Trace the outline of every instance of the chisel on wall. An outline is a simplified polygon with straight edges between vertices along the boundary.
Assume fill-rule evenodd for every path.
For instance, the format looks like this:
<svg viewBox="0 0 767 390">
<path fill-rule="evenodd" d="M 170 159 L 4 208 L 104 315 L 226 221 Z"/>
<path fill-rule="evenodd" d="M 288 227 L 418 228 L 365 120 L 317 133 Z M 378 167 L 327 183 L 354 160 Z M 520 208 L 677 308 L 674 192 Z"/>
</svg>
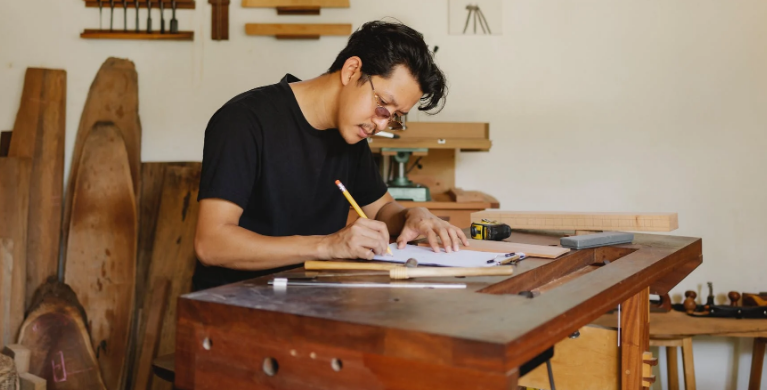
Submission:
<svg viewBox="0 0 767 390">
<path fill-rule="evenodd" d="M 136 12 L 135 23 L 135 32 L 139 33 L 139 0 L 135 0 L 135 8 Z"/>
<path fill-rule="evenodd" d="M 147 18 L 147 33 L 152 33 L 152 29 L 151 10 L 151 0 L 147 0 L 148 15 Z"/>
<path fill-rule="evenodd" d="M 160 16 L 161 14 L 160 23 L 161 21 L 160 29 L 160 33 L 163 34 L 165 33 L 164 16 L 164 0 L 159 0 Z"/>
<path fill-rule="evenodd" d="M 114 5 L 114 0 L 110 0 L 110 31 L 114 30 L 113 29 L 113 23 Z"/>
</svg>

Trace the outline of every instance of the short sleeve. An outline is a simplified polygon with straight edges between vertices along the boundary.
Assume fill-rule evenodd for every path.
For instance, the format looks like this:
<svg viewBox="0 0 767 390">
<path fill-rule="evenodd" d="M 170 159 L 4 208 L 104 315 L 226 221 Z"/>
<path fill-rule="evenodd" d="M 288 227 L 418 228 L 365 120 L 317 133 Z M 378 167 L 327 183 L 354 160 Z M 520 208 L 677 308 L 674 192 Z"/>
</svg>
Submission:
<svg viewBox="0 0 767 390">
<path fill-rule="evenodd" d="M 259 146 L 261 131 L 254 113 L 243 105 L 229 103 L 216 112 L 209 122 L 205 132 L 202 167 L 198 200 L 210 198 L 218 198 L 232 202 L 245 209 L 248 203 L 254 185 L 260 172 L 259 159 Z"/>
<path fill-rule="evenodd" d="M 386 185 L 383 181 L 367 141 L 363 141 L 359 143 L 360 150 L 354 187 L 352 195 L 360 206 L 366 206 L 376 201 L 385 195 L 388 189 Z"/>
</svg>

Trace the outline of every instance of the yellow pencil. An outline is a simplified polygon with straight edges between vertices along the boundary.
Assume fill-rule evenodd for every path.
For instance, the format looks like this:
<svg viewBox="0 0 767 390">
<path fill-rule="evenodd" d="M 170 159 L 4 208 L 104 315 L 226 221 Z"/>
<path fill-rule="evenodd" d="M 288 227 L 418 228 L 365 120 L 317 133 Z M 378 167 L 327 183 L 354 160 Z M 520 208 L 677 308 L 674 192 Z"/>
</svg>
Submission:
<svg viewBox="0 0 767 390">
<path fill-rule="evenodd" d="M 339 188 L 348 201 L 358 214 L 362 218 L 369 219 L 364 212 L 359 206 L 345 187 L 340 181 L 341 180 L 336 180 L 335 183 Z M 387 254 L 393 255 L 391 249 L 387 245 Z"/>
</svg>

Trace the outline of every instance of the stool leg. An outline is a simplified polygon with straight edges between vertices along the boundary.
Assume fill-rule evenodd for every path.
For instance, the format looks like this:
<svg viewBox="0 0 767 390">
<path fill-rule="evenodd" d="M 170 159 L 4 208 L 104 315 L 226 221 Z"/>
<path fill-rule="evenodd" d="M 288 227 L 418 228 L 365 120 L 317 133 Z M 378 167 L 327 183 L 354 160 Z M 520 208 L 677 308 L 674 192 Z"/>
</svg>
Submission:
<svg viewBox="0 0 767 390">
<path fill-rule="evenodd" d="M 685 385 L 685 390 L 696 390 L 694 367 L 692 345 L 692 338 L 684 338 L 682 342 L 682 349 L 683 365 Z"/>
<path fill-rule="evenodd" d="M 751 369 L 748 390 L 759 390 L 761 384 L 762 368 L 764 360 L 765 351 L 765 347 L 767 343 L 767 338 L 755 338 L 753 347 Z"/>
<path fill-rule="evenodd" d="M 677 347 L 666 347 L 666 354 L 668 377 L 668 390 L 679 390 L 678 358 Z"/>
</svg>

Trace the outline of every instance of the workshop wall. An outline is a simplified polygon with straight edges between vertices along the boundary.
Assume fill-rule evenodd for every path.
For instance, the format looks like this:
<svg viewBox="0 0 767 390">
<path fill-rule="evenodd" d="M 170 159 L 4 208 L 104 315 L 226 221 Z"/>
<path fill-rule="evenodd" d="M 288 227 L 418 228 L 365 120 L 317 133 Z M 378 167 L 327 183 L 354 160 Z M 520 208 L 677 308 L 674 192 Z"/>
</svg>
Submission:
<svg viewBox="0 0 767 390">
<path fill-rule="evenodd" d="M 318 41 L 285 41 L 244 35 L 245 22 L 325 22 L 352 23 L 354 29 L 366 21 L 391 15 L 423 32 L 429 44 L 440 46 L 437 59 L 449 77 L 451 88 L 447 107 L 436 117 L 413 113 L 409 120 L 490 122 L 493 147 L 489 153 L 461 153 L 455 183 L 465 189 L 480 189 L 499 198 L 503 209 L 585 211 L 678 211 L 680 229 L 673 234 L 703 237 L 705 262 L 674 290 L 677 299 L 686 288 L 698 290 L 711 280 L 722 302 L 727 291 L 767 291 L 764 239 L 767 234 L 766 169 L 767 161 L 767 1 L 706 1 L 516 0 L 503 2 L 503 36 L 448 36 L 448 0 L 380 1 L 352 0 L 350 9 L 323 9 L 320 17 L 277 16 L 273 9 L 244 9 L 234 0 L 230 11 L 230 41 L 210 41 L 210 4 L 198 0 L 196 11 L 178 10 L 180 30 L 195 30 L 194 42 L 104 41 L 79 39 L 82 28 L 98 28 L 98 9 L 86 9 L 80 0 L 0 1 L 0 130 L 11 130 L 18 107 L 26 67 L 61 68 L 68 72 L 66 160 L 68 170 L 77 126 L 90 83 L 102 62 L 110 55 L 134 60 L 139 75 L 140 113 L 143 130 L 143 161 L 200 161 L 205 125 L 214 111 L 234 95 L 256 86 L 275 83 L 287 72 L 306 79 L 325 71 L 345 43 L 345 38 L 323 38 Z M 746 389 L 750 359 L 750 341 L 695 339 L 696 370 L 699 389 Z M 115 11 L 116 28 L 122 28 L 122 11 Z M 108 27 L 110 13 L 105 9 L 103 23 Z"/>
</svg>

